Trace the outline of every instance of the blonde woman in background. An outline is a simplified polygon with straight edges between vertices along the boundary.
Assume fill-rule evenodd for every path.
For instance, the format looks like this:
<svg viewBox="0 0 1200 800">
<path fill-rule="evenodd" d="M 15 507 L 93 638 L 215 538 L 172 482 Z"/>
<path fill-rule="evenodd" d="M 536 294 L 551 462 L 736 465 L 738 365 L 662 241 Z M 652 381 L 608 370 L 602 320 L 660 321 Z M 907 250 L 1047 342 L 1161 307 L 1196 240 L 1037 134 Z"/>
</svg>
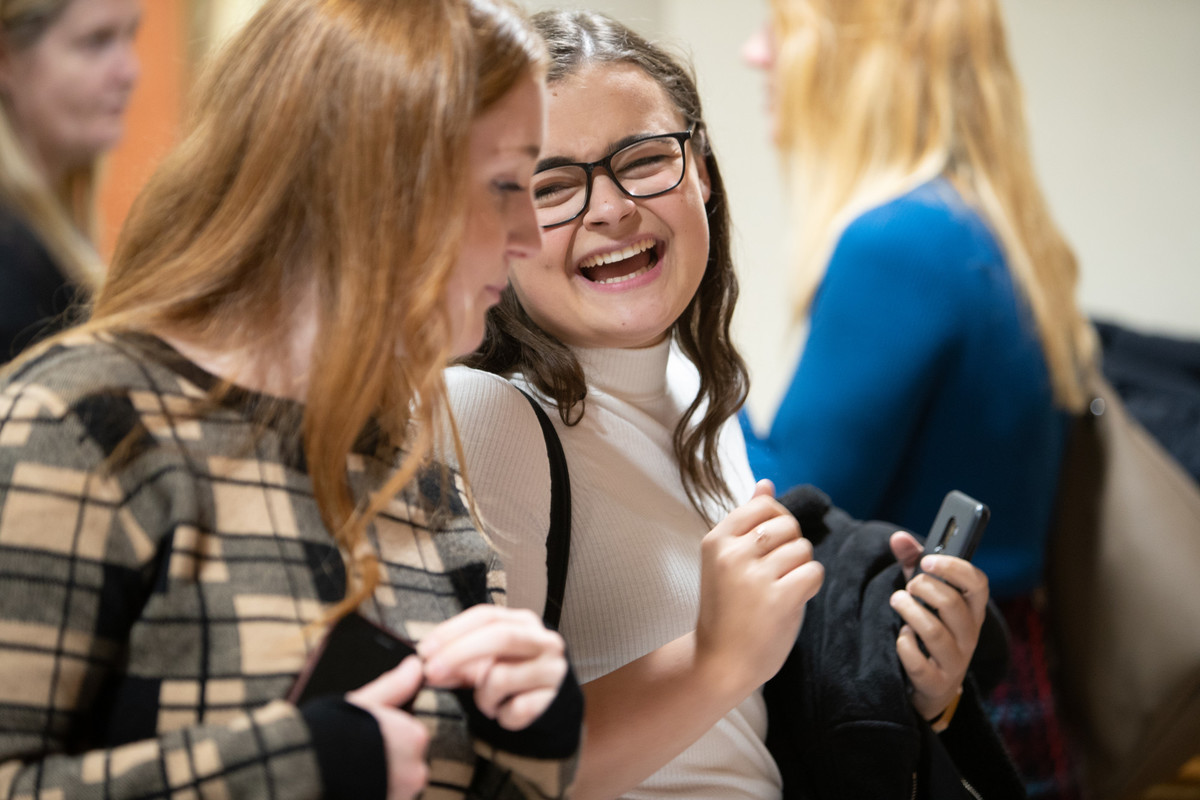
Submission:
<svg viewBox="0 0 1200 800">
<path fill-rule="evenodd" d="M 103 273 L 94 245 L 97 162 L 121 138 L 125 108 L 140 72 L 133 46 L 141 15 L 141 0 L 5 0 L 0 3 L 0 283 L 0 365 L 49 328 L 79 298 L 87 296 Z"/>
<path fill-rule="evenodd" d="M 1042 578 L 1044 552 L 1070 413 L 1082 407 L 1081 367 L 1092 357 L 1092 330 L 1076 304 L 1077 262 L 1053 220 L 1036 179 L 1029 151 L 1021 89 L 1009 57 L 997 0 L 773 0 L 770 27 L 746 44 L 746 59 L 767 71 L 776 139 L 796 203 L 798 314 L 809 323 L 804 349 L 776 414 L 764 429 L 742 416 L 753 470 L 782 488 L 814 483 L 855 516 L 891 520 L 917 531 L 927 530 L 946 491 L 959 488 L 990 505 L 993 519 L 974 562 L 984 570 L 1012 628 L 1015 664 L 992 709 L 1035 797 L 1074 797 L 1074 778 L 1054 710 L 1042 647 L 1043 609 L 1034 599 Z"/>
<path fill-rule="evenodd" d="M 431 464 L 428 457 L 445 407 L 442 368 L 452 354 L 468 352 L 482 339 L 484 313 L 506 283 L 509 260 L 537 253 L 541 241 L 528 188 L 543 135 L 545 48 L 518 11 L 500 0 L 269 0 L 220 54 L 208 72 L 186 138 L 152 178 L 130 214 L 90 322 L 32 349 L 4 371 L 0 403 L 0 795 L 137 798 L 178 794 L 240 798 L 411 798 L 417 796 L 562 797 L 570 782 L 581 728 L 582 696 L 567 667 L 562 640 L 531 614 L 488 604 L 505 579 L 494 553 L 475 525 L 462 479 Z M 294 704 L 286 699 L 327 623 L 355 611 L 416 643 L 418 654 L 364 686 Z M 357 653 L 332 649 L 322 655 L 352 668 Z"/>
</svg>

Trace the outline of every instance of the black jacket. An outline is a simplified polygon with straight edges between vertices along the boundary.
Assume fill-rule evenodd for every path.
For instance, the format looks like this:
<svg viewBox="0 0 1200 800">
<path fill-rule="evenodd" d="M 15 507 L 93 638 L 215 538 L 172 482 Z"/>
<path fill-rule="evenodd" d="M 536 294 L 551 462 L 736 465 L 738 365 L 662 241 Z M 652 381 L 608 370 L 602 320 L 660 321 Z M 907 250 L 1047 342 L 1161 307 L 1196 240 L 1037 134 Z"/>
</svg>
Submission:
<svg viewBox="0 0 1200 800">
<path fill-rule="evenodd" d="M 1119 394 L 1127 409 L 1191 475 L 1195 480 L 1200 481 L 1200 340 L 1144 333 L 1112 323 L 1096 321 L 1095 325 L 1103 352 L 1102 368 L 1106 377 Z"/>
<path fill-rule="evenodd" d="M 795 647 L 779 673 L 764 688 L 769 720 L 767 744 L 784 775 L 784 799 L 858 798 L 907 800 L 911 797 L 972 798 L 962 782 L 970 783 L 977 797 L 995 800 L 1026 797 L 1023 785 L 978 700 L 978 690 L 970 674 L 949 730 L 937 735 L 913 710 L 895 645 L 901 622 L 887 600 L 904 582 L 887 540 L 897 527 L 891 523 L 858 521 L 833 506 L 826 496 L 812 487 L 799 487 L 780 499 L 799 520 L 805 537 L 814 543 L 817 559 L 825 568 L 825 585 L 807 607 L 805 620 Z M 989 614 L 971 671 L 993 683 L 1004 671 L 1008 648 L 999 614 Z"/>
<path fill-rule="evenodd" d="M 65 326 L 66 322 L 65 312 L 73 308 L 81 298 L 75 287 L 67 280 L 42 243 L 27 225 L 5 206 L 0 205 L 0 366 L 13 358 L 25 347 Z"/>
</svg>

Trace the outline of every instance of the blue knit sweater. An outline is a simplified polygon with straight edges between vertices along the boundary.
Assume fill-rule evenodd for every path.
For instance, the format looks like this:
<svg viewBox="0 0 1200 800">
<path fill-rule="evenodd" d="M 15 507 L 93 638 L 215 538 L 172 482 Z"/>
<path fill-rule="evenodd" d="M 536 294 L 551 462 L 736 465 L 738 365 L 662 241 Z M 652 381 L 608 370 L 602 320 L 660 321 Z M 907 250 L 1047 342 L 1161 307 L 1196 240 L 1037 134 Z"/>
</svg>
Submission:
<svg viewBox="0 0 1200 800">
<path fill-rule="evenodd" d="M 994 598 L 1026 593 L 1040 583 L 1047 532 L 1069 417 L 1053 405 L 1047 369 L 1029 310 L 1018 296 L 1001 251 L 989 228 L 945 180 L 934 180 L 853 220 L 839 241 L 813 304 L 809 339 L 770 430 L 756 432 L 742 414 L 751 464 L 757 477 L 772 478 L 780 492 L 801 483 L 814 483 L 854 516 L 891 521 L 925 535 L 947 490 L 959 489 L 990 505 L 993 519 L 974 561 L 988 574 Z"/>
</svg>

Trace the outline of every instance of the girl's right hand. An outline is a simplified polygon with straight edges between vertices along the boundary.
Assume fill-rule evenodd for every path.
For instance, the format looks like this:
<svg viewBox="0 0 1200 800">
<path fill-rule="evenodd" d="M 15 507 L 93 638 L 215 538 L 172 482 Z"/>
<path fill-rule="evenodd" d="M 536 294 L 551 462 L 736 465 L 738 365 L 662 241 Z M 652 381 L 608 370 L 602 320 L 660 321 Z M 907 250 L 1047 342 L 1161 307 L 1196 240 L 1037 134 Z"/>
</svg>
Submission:
<svg viewBox="0 0 1200 800">
<path fill-rule="evenodd" d="M 798 635 L 806 603 L 819 591 L 825 574 L 821 564 L 813 560 L 812 544 L 803 538 L 796 518 L 774 499 L 774 488 L 769 481 L 759 481 L 752 499 L 732 512 L 705 537 L 702 546 L 701 601 L 696 633 L 697 659 L 710 659 L 716 676 L 740 682 L 740 688 L 749 691 L 766 682 L 782 666 Z"/>
<path fill-rule="evenodd" d="M 415 696 L 423 681 L 422 661 L 417 656 L 409 656 L 396 667 L 357 690 L 347 693 L 345 700 L 364 709 L 374 716 L 379 726 L 383 740 L 388 774 L 388 789 L 387 800 L 412 800 L 422 792 L 428 780 L 428 769 L 425 760 L 429 737 L 429 731 L 411 715 L 398 709 Z"/>
</svg>

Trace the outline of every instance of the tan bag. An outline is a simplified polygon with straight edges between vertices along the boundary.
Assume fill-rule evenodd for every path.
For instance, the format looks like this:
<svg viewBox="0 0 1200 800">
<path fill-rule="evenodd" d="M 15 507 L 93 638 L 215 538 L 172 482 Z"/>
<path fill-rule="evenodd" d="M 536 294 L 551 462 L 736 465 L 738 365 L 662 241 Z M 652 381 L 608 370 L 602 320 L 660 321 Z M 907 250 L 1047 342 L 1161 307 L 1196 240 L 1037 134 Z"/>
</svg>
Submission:
<svg viewBox="0 0 1200 800">
<path fill-rule="evenodd" d="M 1200 488 L 1127 412 L 1115 391 L 1098 373 L 1092 380 L 1093 406 L 1075 425 L 1064 462 L 1047 572 L 1052 633 L 1058 660 L 1058 682 L 1066 721 L 1083 750 L 1085 783 L 1096 800 L 1132 797 L 1152 783 L 1170 779 L 1190 756 L 1200 753 Z"/>
</svg>

